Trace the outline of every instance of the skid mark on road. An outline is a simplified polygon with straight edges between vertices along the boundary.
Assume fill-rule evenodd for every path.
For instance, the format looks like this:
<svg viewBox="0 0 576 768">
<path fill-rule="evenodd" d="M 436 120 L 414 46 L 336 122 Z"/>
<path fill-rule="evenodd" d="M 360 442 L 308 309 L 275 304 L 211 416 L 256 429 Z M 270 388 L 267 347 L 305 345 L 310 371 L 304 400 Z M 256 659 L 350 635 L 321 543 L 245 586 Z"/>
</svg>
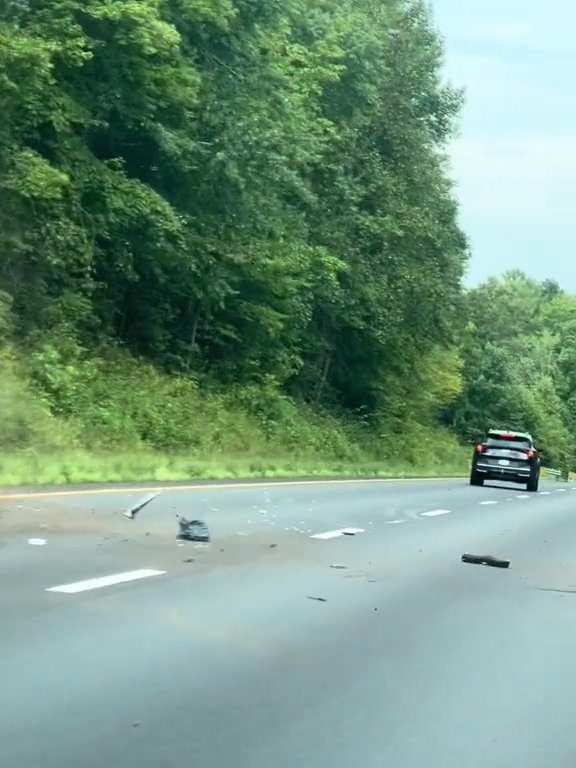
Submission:
<svg viewBox="0 0 576 768">
<path fill-rule="evenodd" d="M 167 572 L 148 569 L 142 569 L 96 578 L 57 586 L 46 589 L 46 591 L 70 594 L 74 594 L 82 592 L 120 584 L 160 575 L 164 575 Z"/>
</svg>

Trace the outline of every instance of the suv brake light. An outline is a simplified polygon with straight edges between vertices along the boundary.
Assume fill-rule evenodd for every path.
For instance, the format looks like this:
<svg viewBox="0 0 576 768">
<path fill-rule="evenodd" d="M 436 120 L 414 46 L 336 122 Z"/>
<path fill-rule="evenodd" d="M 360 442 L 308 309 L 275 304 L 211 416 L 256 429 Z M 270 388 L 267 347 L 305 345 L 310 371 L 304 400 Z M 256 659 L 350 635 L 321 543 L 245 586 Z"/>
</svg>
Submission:
<svg viewBox="0 0 576 768">
<path fill-rule="evenodd" d="M 533 458 L 536 454 L 534 450 L 530 449 L 531 450 L 527 450 L 526 453 L 529 458 Z"/>
<path fill-rule="evenodd" d="M 476 446 L 476 452 L 479 453 L 484 453 L 485 449 L 486 451 L 486 446 L 482 445 L 484 444 L 480 444 Z"/>
</svg>

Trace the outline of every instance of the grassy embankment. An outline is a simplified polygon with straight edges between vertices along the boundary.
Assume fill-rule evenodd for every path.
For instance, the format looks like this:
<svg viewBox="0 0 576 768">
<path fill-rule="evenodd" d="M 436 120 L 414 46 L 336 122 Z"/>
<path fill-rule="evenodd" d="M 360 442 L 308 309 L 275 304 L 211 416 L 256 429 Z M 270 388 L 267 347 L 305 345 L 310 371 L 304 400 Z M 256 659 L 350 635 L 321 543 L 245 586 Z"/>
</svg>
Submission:
<svg viewBox="0 0 576 768">
<path fill-rule="evenodd" d="M 318 413 L 281 395 L 272 388 L 248 387 L 219 391 L 203 388 L 189 379 L 169 377 L 126 356 L 71 366 L 61 360 L 22 362 L 13 354 L 5 353 L 0 361 L 0 486 L 127 481 L 164 481 L 212 479 L 315 477 L 406 477 L 465 474 L 469 454 L 447 432 L 408 423 L 400 436 L 395 438 L 351 420 Z"/>
</svg>

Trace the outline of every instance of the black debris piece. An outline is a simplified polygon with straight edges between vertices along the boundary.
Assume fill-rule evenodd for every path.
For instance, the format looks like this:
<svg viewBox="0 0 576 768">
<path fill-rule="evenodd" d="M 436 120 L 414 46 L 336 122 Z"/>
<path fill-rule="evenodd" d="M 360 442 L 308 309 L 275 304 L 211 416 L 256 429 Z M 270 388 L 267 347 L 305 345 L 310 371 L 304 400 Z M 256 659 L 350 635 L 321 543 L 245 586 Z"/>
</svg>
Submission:
<svg viewBox="0 0 576 768">
<path fill-rule="evenodd" d="M 278 545 L 274 543 L 269 545 L 269 548 L 276 548 Z"/>
<path fill-rule="evenodd" d="M 159 492 L 155 492 L 150 494 L 142 499 L 123 513 L 125 517 L 133 520 L 139 511 L 140 511 L 152 501 L 157 498 L 160 494 Z"/>
<path fill-rule="evenodd" d="M 343 531 L 343 534 L 347 536 L 355 536 L 356 534 L 354 532 L 350 531 Z"/>
<path fill-rule="evenodd" d="M 210 534 L 207 526 L 203 521 L 197 520 L 188 520 L 178 514 L 178 519 L 179 529 L 177 537 L 180 540 L 203 542 L 210 542 Z"/>
<path fill-rule="evenodd" d="M 505 569 L 509 568 L 510 564 L 509 560 L 500 559 L 489 555 L 485 555 L 463 554 L 461 559 L 463 563 L 483 565 Z"/>
<path fill-rule="evenodd" d="M 195 558 L 188 558 L 182 561 L 184 563 L 191 563 L 195 562 Z"/>
<path fill-rule="evenodd" d="M 307 596 L 308 599 L 311 600 L 321 602 L 327 602 L 327 599 L 322 597 L 311 596 Z"/>
</svg>

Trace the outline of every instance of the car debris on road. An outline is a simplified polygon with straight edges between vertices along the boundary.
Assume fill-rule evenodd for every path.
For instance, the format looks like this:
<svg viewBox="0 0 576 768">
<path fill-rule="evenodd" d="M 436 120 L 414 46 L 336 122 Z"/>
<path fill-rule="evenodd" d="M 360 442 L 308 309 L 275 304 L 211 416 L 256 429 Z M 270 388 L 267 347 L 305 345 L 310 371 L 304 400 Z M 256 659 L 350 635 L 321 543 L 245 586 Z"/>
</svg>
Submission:
<svg viewBox="0 0 576 768">
<path fill-rule="evenodd" d="M 463 563 L 483 565 L 505 569 L 509 568 L 510 564 L 509 560 L 500 559 L 490 555 L 477 555 L 465 553 L 463 554 L 461 559 Z"/>
<path fill-rule="evenodd" d="M 189 520 L 178 514 L 177 517 L 178 518 L 179 530 L 177 537 L 179 540 L 183 540 L 201 542 L 210 542 L 210 535 L 207 525 L 202 520 Z"/>
<path fill-rule="evenodd" d="M 160 495 L 160 492 L 155 492 L 150 494 L 142 499 L 123 513 L 125 517 L 129 519 L 134 520 L 139 511 L 140 511 Z"/>
</svg>

